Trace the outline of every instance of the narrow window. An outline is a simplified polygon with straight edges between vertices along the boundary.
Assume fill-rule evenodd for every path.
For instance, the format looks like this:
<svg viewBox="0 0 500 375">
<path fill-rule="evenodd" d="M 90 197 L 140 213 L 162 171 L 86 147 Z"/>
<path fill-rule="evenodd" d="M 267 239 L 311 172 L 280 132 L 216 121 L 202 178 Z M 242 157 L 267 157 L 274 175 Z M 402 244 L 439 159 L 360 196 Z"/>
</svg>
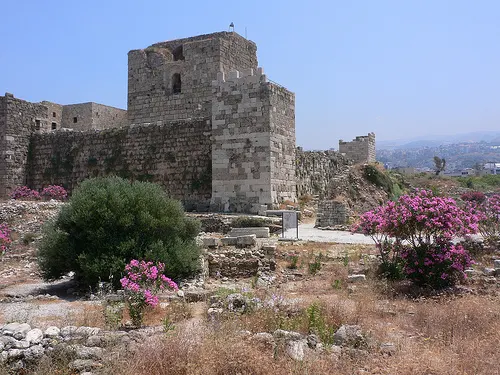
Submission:
<svg viewBox="0 0 500 375">
<path fill-rule="evenodd" d="M 172 92 L 175 94 L 181 93 L 181 77 L 179 73 L 175 73 L 172 77 Z"/>
<path fill-rule="evenodd" d="M 183 46 L 181 45 L 174 49 L 174 50 L 172 54 L 173 56 L 173 60 L 176 61 L 181 60 L 185 60 L 185 58 L 183 54 Z"/>
<path fill-rule="evenodd" d="M 57 128 L 57 123 L 53 122 L 52 122 L 51 126 L 52 130 L 56 130 Z"/>
<path fill-rule="evenodd" d="M 77 117 L 73 117 L 73 123 L 77 123 L 78 119 L 77 121 Z"/>
<path fill-rule="evenodd" d="M 55 119 L 56 116 L 56 112 L 53 112 L 52 115 Z"/>
<path fill-rule="evenodd" d="M 35 130 L 38 131 L 40 130 L 40 120 L 36 119 L 38 120 L 35 120 Z"/>
</svg>

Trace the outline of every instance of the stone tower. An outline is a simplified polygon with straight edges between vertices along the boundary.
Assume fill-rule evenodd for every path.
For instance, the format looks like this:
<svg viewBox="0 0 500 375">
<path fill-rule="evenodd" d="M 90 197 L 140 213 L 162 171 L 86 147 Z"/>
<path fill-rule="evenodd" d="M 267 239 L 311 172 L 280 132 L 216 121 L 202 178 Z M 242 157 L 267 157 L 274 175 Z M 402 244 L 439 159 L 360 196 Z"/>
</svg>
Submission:
<svg viewBox="0 0 500 375">
<path fill-rule="evenodd" d="M 256 44 L 232 32 L 221 32 L 211 34 L 153 44 L 145 49 L 130 51 L 128 55 L 128 116 L 130 124 L 153 123 L 167 123 L 171 121 L 198 118 L 211 119 L 212 95 L 212 81 L 217 79 L 217 72 L 228 72 L 232 70 L 257 69 Z"/>
</svg>

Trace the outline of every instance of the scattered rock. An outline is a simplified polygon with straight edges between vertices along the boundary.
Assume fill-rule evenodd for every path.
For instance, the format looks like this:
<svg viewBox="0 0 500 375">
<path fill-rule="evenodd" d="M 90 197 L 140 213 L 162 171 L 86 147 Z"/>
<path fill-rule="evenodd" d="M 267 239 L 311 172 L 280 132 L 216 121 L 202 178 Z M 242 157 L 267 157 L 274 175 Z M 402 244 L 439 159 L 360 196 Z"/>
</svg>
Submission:
<svg viewBox="0 0 500 375">
<path fill-rule="evenodd" d="M 365 282 L 366 280 L 366 276 L 363 274 L 353 274 L 348 276 L 348 282 L 353 283 L 361 282 Z"/>
<path fill-rule="evenodd" d="M 44 336 L 44 335 L 41 329 L 36 328 L 27 332 L 26 337 L 26 341 L 30 344 L 39 344 L 42 340 Z"/>
<path fill-rule="evenodd" d="M 364 337 L 362 334 L 360 326 L 356 325 L 343 325 L 334 333 L 334 344 L 343 347 L 347 346 L 352 347 L 360 347 L 365 341 Z"/>
<path fill-rule="evenodd" d="M 286 353 L 293 359 L 297 361 L 302 361 L 304 358 L 306 350 L 308 347 L 307 340 L 303 339 L 301 340 L 296 340 L 288 341 L 286 344 Z"/>
</svg>

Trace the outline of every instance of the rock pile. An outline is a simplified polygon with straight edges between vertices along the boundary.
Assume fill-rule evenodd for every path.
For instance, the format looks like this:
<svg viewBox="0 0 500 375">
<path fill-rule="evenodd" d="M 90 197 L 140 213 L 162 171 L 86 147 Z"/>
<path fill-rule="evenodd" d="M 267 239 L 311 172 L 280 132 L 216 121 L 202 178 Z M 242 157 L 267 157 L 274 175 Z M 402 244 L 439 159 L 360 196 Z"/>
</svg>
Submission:
<svg viewBox="0 0 500 375">
<path fill-rule="evenodd" d="M 88 375 L 93 371 L 102 367 L 105 357 L 106 349 L 112 347 L 130 347 L 130 344 L 142 342 L 149 333 L 138 331 L 127 332 L 119 331 L 104 331 L 99 328 L 68 326 L 60 328 L 53 326 L 49 327 L 43 331 L 37 328 L 32 328 L 28 323 L 9 323 L 0 327 L 0 363 L 15 371 L 30 367 L 34 367 L 45 357 L 58 353 L 69 359 L 69 369 Z"/>
</svg>

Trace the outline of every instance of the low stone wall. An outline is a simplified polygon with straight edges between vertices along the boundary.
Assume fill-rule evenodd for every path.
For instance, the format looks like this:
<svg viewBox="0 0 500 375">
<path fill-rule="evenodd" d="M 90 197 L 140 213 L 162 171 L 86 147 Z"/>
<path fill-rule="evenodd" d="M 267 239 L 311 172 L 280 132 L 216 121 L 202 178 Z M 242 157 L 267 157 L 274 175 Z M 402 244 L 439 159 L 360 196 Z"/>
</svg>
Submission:
<svg viewBox="0 0 500 375">
<path fill-rule="evenodd" d="M 23 373 L 24 369 L 30 367 L 36 367 L 39 362 L 56 351 L 60 358 L 71 358 L 69 365 L 70 370 L 90 375 L 91 371 L 102 367 L 102 363 L 106 358 L 106 348 L 119 346 L 129 349 L 131 344 L 142 343 L 146 338 L 150 337 L 152 333 L 145 330 L 137 330 L 129 332 L 119 331 L 107 331 L 93 327 L 86 327 L 66 326 L 61 328 L 54 326 L 49 327 L 43 331 L 37 328 L 32 328 L 28 323 L 11 323 L 0 326 L 0 362 L 16 373 Z"/>
<path fill-rule="evenodd" d="M 212 277 L 251 277 L 263 273 L 274 271 L 276 267 L 275 253 L 276 247 L 272 245 L 265 244 L 261 245 L 256 243 L 255 235 L 248 235 L 250 236 L 228 237 L 222 239 L 212 238 L 203 238 L 204 247 L 208 248 L 207 252 L 208 274 Z"/>
<path fill-rule="evenodd" d="M 315 227 L 326 227 L 338 225 L 343 225 L 347 223 L 350 215 L 350 213 L 348 209 L 344 203 L 332 200 L 323 200 L 318 203 L 318 209 Z"/>
</svg>

